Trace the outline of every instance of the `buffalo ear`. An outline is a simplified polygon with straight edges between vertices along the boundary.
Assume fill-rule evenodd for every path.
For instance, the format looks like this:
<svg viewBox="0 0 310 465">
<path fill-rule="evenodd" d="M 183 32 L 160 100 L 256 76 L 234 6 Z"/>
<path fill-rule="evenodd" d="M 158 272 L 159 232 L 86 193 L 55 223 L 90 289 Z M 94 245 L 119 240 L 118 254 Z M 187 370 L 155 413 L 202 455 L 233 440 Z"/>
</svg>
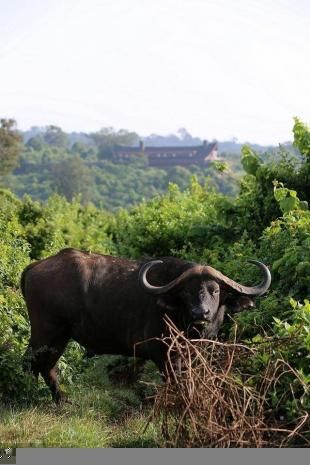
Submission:
<svg viewBox="0 0 310 465">
<path fill-rule="evenodd" d="M 177 310 L 178 306 L 178 304 L 176 300 L 173 296 L 165 295 L 161 295 L 163 296 L 159 296 L 157 300 L 157 304 L 165 310 L 168 311 L 172 311 Z"/>
<path fill-rule="evenodd" d="M 255 304 L 253 300 L 246 296 L 228 296 L 226 300 L 225 301 L 225 305 L 228 311 L 232 313 L 237 313 L 247 309 L 251 309 L 255 308 Z"/>
</svg>

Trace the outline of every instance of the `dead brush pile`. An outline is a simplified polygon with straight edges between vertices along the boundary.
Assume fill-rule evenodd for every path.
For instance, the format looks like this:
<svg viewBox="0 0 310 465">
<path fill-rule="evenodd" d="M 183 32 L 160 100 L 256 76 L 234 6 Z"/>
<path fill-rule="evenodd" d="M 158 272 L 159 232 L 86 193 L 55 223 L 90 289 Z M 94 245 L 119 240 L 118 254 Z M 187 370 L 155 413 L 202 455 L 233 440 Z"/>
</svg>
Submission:
<svg viewBox="0 0 310 465">
<path fill-rule="evenodd" d="M 207 340 L 188 340 L 170 321 L 166 321 L 171 335 L 165 341 L 168 346 L 167 379 L 163 385 L 157 387 L 153 415 L 160 422 L 165 447 L 306 447 L 310 446 L 309 431 L 309 413 L 304 411 L 294 421 L 286 419 L 280 412 L 287 397 L 285 393 L 275 403 L 274 394 L 278 384 L 284 376 L 291 378 L 290 391 L 287 395 L 293 396 L 292 387 L 302 383 L 297 372 L 282 359 L 269 359 L 263 369 L 254 376 L 247 368 L 247 363 L 258 349 L 235 343 L 223 343 Z M 306 390 L 306 386 L 301 385 L 300 388 Z"/>
</svg>

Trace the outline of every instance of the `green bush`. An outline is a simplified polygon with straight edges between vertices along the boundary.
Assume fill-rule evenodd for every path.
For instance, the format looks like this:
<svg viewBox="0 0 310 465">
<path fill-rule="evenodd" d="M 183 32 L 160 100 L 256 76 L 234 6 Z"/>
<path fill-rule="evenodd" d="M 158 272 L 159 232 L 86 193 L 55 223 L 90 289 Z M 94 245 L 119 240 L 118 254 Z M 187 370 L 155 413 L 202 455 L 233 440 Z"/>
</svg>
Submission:
<svg viewBox="0 0 310 465">
<path fill-rule="evenodd" d="M 31 258 L 38 259 L 42 258 L 57 252 L 61 249 L 67 247 L 72 247 L 104 253 L 113 253 L 114 249 L 114 245 L 109 237 L 109 230 L 113 221 L 112 215 L 98 209 L 91 204 L 82 207 L 78 197 L 71 202 L 57 195 L 54 195 L 44 204 L 34 201 L 27 195 L 19 208 L 19 221 L 23 225 L 25 237 L 31 246 Z"/>
<path fill-rule="evenodd" d="M 260 376 L 269 364 L 273 366 L 282 365 L 281 376 L 277 376 L 277 380 L 269 394 L 269 411 L 279 422 L 290 422 L 294 424 L 310 410 L 310 363 L 309 359 L 310 347 L 310 302 L 306 299 L 303 304 L 291 299 L 290 304 L 289 320 L 284 317 L 280 318 L 275 317 L 269 336 L 258 334 L 246 343 L 253 346 L 254 352 L 244 363 L 247 369 L 250 386 L 260 382 Z"/>
<path fill-rule="evenodd" d="M 287 395 L 292 381 L 289 376 L 283 376 L 274 395 L 277 400 L 285 393 L 283 404 L 286 415 L 293 418 L 309 406 L 308 388 L 309 384 L 309 301 L 310 279 L 310 214 L 308 209 L 309 195 L 309 128 L 297 119 L 294 127 L 295 145 L 301 153 L 289 154 L 280 148 L 277 163 L 265 161 L 251 149 L 244 147 L 242 161 L 246 173 L 241 183 L 240 194 L 234 199 L 218 192 L 214 187 L 216 180 L 205 182 L 205 176 L 193 177 L 188 188 L 180 182 L 180 176 L 188 179 L 189 173 L 178 170 L 169 173 L 182 188 L 172 183 L 165 194 L 113 215 L 90 204 L 82 205 L 79 198 L 69 201 L 55 194 L 42 204 L 28 197 L 18 201 L 9 191 L 0 190 L 0 373 L 0 391 L 3 399 L 24 399 L 29 391 L 35 392 L 32 379 L 22 374 L 22 356 L 28 342 L 29 330 L 28 318 L 19 288 L 20 273 L 31 259 L 43 258 L 67 246 L 134 258 L 172 255 L 213 266 L 232 278 L 245 284 L 253 284 L 260 279 L 258 268 L 245 262 L 251 257 L 269 265 L 272 275 L 272 285 L 267 295 L 257 299 L 257 308 L 234 316 L 238 329 L 237 338 L 261 346 L 261 352 L 247 361 L 252 377 L 270 357 L 283 357 L 299 375 L 305 389 L 291 390 L 294 397 Z M 69 347 L 59 364 L 62 383 L 78 382 L 103 386 L 109 381 L 107 375 L 110 358 L 85 360 L 82 349 L 74 342 Z M 135 189 L 135 179 L 129 166 L 125 188 L 118 174 L 124 169 L 106 160 L 99 161 L 115 175 L 102 181 L 98 172 L 97 187 L 104 195 L 115 194 L 113 206 L 120 205 L 126 195 L 137 200 Z M 150 170 L 147 175 L 156 178 L 156 189 L 149 191 L 150 196 L 163 189 L 168 182 Z M 126 371 L 130 364 L 126 358 L 115 362 L 114 371 Z M 155 375 L 148 367 L 143 376 L 148 380 Z M 232 338 L 230 322 L 225 332 L 227 336 Z M 276 344 L 282 338 L 287 338 L 286 346 Z M 218 165 L 217 169 L 226 171 L 224 166 Z"/>
<path fill-rule="evenodd" d="M 31 386 L 31 378 L 23 376 L 21 362 L 23 353 L 26 347 L 27 341 L 29 334 L 29 326 L 27 322 L 24 303 L 19 289 L 19 280 L 21 272 L 25 266 L 29 263 L 29 255 L 30 247 L 23 237 L 23 227 L 18 223 L 17 211 L 19 203 L 16 199 L 5 191 L 0 191 L 0 198 L 0 313 L 0 393 L 0 398 L 5 399 L 23 398 L 29 390 Z"/>
<path fill-rule="evenodd" d="M 117 245 L 118 254 L 134 257 L 163 255 L 178 255 L 183 256 L 187 250 L 193 247 L 204 247 L 208 245 L 211 249 L 220 239 L 220 234 L 230 234 L 225 228 L 225 211 L 230 205 L 230 200 L 226 197 L 217 193 L 208 184 L 204 187 L 199 184 L 196 178 L 192 178 L 191 185 L 185 192 L 181 192 L 176 185 L 170 184 L 168 192 L 164 196 L 156 197 L 147 203 L 143 203 L 129 211 L 121 211 L 117 216 L 114 234 L 114 239 Z"/>
</svg>

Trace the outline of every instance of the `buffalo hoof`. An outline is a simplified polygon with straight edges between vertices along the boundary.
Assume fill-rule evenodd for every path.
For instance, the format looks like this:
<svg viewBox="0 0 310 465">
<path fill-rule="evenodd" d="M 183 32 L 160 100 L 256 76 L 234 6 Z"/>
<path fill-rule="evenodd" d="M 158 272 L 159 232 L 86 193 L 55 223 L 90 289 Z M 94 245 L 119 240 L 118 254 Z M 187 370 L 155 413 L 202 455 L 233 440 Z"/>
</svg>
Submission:
<svg viewBox="0 0 310 465">
<path fill-rule="evenodd" d="M 70 405 L 78 406 L 79 408 L 79 404 L 75 401 L 68 398 L 65 394 L 61 393 L 62 394 L 58 394 L 54 399 L 55 403 L 59 406 L 64 406 L 65 404 Z"/>
<path fill-rule="evenodd" d="M 66 398 L 58 402 L 57 403 L 58 406 L 63 407 L 66 405 L 70 405 L 76 407 L 80 407 L 80 404 L 76 401 Z"/>
</svg>

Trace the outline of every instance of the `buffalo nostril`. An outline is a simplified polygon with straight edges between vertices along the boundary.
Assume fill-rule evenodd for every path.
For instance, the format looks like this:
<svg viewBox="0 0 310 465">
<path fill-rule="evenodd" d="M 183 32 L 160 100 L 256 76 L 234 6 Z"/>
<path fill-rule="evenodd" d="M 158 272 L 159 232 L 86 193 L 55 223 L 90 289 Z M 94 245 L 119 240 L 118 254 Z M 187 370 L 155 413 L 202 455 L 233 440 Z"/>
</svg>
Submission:
<svg viewBox="0 0 310 465">
<path fill-rule="evenodd" d="M 205 310 L 202 314 L 203 319 L 207 320 L 208 318 L 209 320 L 210 310 Z"/>
<path fill-rule="evenodd" d="M 193 316 L 195 320 L 209 320 L 210 310 L 203 310 L 199 308 L 197 310 L 197 308 L 192 310 L 192 316 Z"/>
</svg>

